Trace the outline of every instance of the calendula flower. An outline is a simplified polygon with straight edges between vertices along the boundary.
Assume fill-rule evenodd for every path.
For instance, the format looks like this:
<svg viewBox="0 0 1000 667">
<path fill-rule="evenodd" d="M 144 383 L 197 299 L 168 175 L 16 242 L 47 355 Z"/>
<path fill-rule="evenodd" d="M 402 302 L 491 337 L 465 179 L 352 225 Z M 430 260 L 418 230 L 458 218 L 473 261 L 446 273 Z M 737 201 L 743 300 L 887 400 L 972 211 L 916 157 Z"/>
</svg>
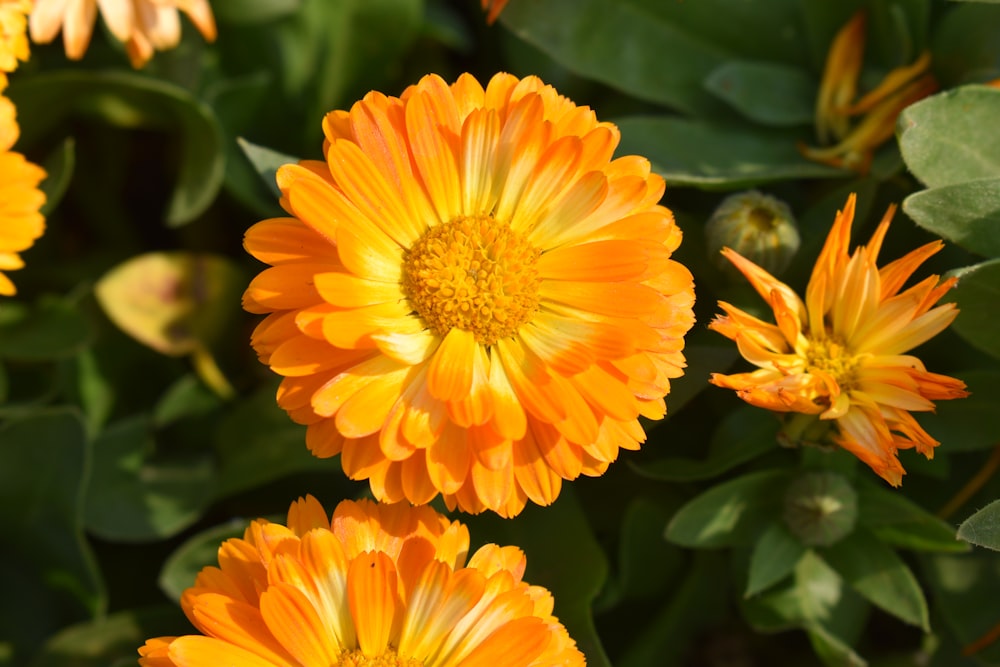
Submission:
<svg viewBox="0 0 1000 667">
<path fill-rule="evenodd" d="M 7 86 L 7 78 L 6 74 L 14 71 L 20 62 L 26 61 L 29 56 L 29 44 L 26 32 L 27 28 L 27 16 L 32 8 L 32 0 L 0 0 L 0 91 Z"/>
<path fill-rule="evenodd" d="M 938 88 L 936 80 L 930 72 L 930 52 L 924 52 L 912 64 L 896 68 L 889 72 L 878 85 L 859 100 L 855 100 L 864 55 L 866 19 L 865 10 L 859 10 L 838 32 L 829 49 L 816 103 L 815 124 L 817 136 L 823 147 L 798 146 L 803 155 L 811 160 L 866 173 L 876 149 L 894 136 L 895 122 L 900 112 L 911 104 L 935 92 Z M 852 123 L 854 117 L 860 117 L 859 121 Z"/>
<path fill-rule="evenodd" d="M 156 50 L 166 50 L 177 46 L 181 33 L 180 10 L 188 16 L 205 39 L 211 41 L 216 37 L 216 25 L 208 0 L 36 0 L 29 21 L 31 40 L 37 43 L 50 43 L 61 30 L 67 57 L 77 60 L 82 58 L 88 47 L 98 10 L 109 30 L 119 41 L 125 43 L 132 65 L 137 68 L 143 66 Z"/>
<path fill-rule="evenodd" d="M 730 375 L 713 374 L 711 383 L 733 389 L 748 403 L 774 411 L 812 416 L 789 421 L 784 434 L 791 439 L 820 420 L 837 426 L 833 441 L 854 454 L 895 487 L 905 472 L 897 457 L 897 450 L 915 448 L 930 459 L 938 442 L 928 435 L 910 413 L 935 409 L 933 401 L 966 397 L 963 381 L 929 372 L 917 357 L 905 354 L 946 328 L 958 314 L 954 304 L 935 305 L 956 282 L 954 278 L 942 280 L 935 274 L 902 291 L 903 285 L 923 262 L 943 247 L 942 241 L 931 242 L 880 268 L 875 264 L 895 208 L 890 207 L 868 244 L 847 253 L 856 199 L 851 194 L 843 211 L 839 212 L 809 281 L 804 303 L 792 289 L 729 248 L 722 252 L 743 274 L 773 310 L 776 324 L 765 322 L 728 303 L 719 302 L 726 315 L 717 317 L 709 326 L 736 342 L 743 357 L 759 368 L 753 372 Z"/>
<path fill-rule="evenodd" d="M 18 253 L 31 247 L 34 242 L 44 231 L 45 221 L 40 209 L 45 201 L 45 196 L 37 187 L 47 174 L 43 169 L 30 162 L 22 155 L 11 150 L 19 135 L 14 105 L 7 97 L 0 96 L 0 295 L 12 295 L 16 293 L 16 287 L 3 272 L 22 268 L 24 264 Z"/>
<path fill-rule="evenodd" d="M 368 480 L 378 500 L 425 503 L 442 493 L 450 507 L 515 515 L 528 500 L 545 505 L 556 499 L 563 479 L 602 474 L 621 448 L 636 449 L 645 438 L 637 417 L 662 418 L 670 379 L 683 374 L 683 336 L 693 324 L 691 273 L 669 257 L 682 238 L 669 210 L 658 204 L 665 184 L 639 156 L 610 159 L 620 137 L 617 129 L 536 79 L 497 74 L 485 89 L 468 74 L 449 87 L 439 76 L 427 76 L 397 99 L 372 92 L 348 111 L 332 111 L 324 120 L 326 160 L 287 165 L 277 171 L 282 205 L 293 216 L 262 221 L 248 231 L 245 246 L 252 255 L 273 266 L 257 276 L 244 295 L 244 306 L 253 313 L 270 313 L 251 338 L 261 359 L 283 377 L 277 401 L 295 420 L 308 425 L 307 444 L 318 457 L 338 455 L 349 477 Z"/>
<path fill-rule="evenodd" d="M 339 503 L 330 521 L 318 501 L 310 496 L 291 505 L 286 526 L 258 519 L 248 527 L 242 539 L 230 539 L 219 548 L 219 567 L 205 567 L 180 602 L 191 623 L 203 634 L 150 639 L 139 650 L 144 667 L 193 667 L 206 665 L 372 667 L 413 667 L 572 666 L 586 664 L 581 653 L 553 614 L 553 598 L 546 589 L 521 581 L 527 560 L 518 547 L 483 546 L 466 561 L 470 535 L 465 525 L 450 521 L 430 508 L 347 501 Z"/>
<path fill-rule="evenodd" d="M 487 24 L 493 24 L 499 16 L 508 2 L 510 0 L 481 0 L 481 6 L 483 11 L 487 12 Z"/>
</svg>

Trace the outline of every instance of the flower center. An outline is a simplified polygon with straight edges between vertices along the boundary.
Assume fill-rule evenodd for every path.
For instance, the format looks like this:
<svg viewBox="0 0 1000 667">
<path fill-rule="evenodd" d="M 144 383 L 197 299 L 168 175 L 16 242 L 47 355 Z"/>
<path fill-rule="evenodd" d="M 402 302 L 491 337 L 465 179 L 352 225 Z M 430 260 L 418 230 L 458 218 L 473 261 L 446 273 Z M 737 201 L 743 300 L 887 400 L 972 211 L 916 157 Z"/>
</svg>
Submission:
<svg viewBox="0 0 1000 667">
<path fill-rule="evenodd" d="M 489 216 L 461 217 L 431 228 L 406 253 L 403 269 L 403 288 L 413 308 L 436 333 L 444 337 L 454 326 L 472 332 L 479 344 L 492 345 L 499 339 L 512 336 L 536 311 L 539 301 L 539 279 L 536 265 L 540 252 L 521 235 Z"/>
<path fill-rule="evenodd" d="M 423 663 L 415 659 L 399 657 L 393 649 L 388 649 L 379 656 L 371 657 L 364 655 L 360 649 L 345 651 L 339 655 L 337 661 L 332 667 L 423 667 Z"/>
<path fill-rule="evenodd" d="M 843 343 L 833 338 L 821 338 L 819 339 L 810 339 L 805 355 L 807 366 L 826 372 L 834 378 L 843 391 L 854 387 L 857 379 L 857 369 L 859 365 L 859 359 L 849 351 Z"/>
</svg>

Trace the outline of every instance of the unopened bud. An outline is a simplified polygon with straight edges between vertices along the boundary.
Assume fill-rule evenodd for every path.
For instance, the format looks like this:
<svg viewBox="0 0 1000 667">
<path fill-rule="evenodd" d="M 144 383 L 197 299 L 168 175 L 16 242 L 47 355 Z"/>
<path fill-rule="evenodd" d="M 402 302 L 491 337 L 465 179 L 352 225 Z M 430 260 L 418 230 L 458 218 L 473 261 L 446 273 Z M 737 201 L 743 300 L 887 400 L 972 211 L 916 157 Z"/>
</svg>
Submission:
<svg viewBox="0 0 1000 667">
<path fill-rule="evenodd" d="M 831 472 L 816 472 L 805 474 L 791 484 L 785 496 L 784 520 L 791 532 L 806 546 L 830 546 L 852 532 L 857 519 L 857 495 L 850 483 L 841 475 Z"/>
<path fill-rule="evenodd" d="M 789 207 L 778 199 L 755 190 L 729 195 L 718 207 L 705 226 L 706 242 L 710 258 L 720 270 L 731 276 L 738 276 L 739 272 L 720 254 L 722 248 L 729 247 L 773 275 L 778 275 L 787 268 L 799 248 L 800 239 L 796 223 Z"/>
</svg>

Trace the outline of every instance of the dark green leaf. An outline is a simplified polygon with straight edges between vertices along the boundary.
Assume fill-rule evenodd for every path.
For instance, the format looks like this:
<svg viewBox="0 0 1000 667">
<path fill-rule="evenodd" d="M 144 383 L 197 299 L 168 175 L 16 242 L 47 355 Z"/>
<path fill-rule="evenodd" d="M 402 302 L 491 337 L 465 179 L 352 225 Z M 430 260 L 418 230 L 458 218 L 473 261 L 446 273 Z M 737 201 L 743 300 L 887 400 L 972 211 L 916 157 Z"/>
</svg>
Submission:
<svg viewBox="0 0 1000 667">
<path fill-rule="evenodd" d="M 1000 257 L 1000 177 L 991 179 L 974 180 L 917 192 L 907 197 L 903 203 L 903 210 L 920 226 L 935 234 L 960 245 L 971 252 L 988 257 Z"/>
<path fill-rule="evenodd" d="M 1000 41 L 996 37 L 1000 32 L 1000 7 L 972 2 L 962 5 L 953 5 L 936 20 L 931 48 L 934 58 L 934 71 L 944 88 L 966 83 L 990 80 L 1000 76 Z"/>
<path fill-rule="evenodd" d="M 96 117 L 108 123 L 125 128 L 146 128 L 169 131 L 177 138 L 178 179 L 166 214 L 167 223 L 175 226 L 187 223 L 202 213 L 214 199 L 222 183 L 224 168 L 221 134 L 216 120 L 210 108 L 200 102 L 184 89 L 169 83 L 129 72 L 73 70 L 44 72 L 18 81 L 9 88 L 9 95 L 16 104 L 20 118 L 30 118 L 32 122 L 22 125 L 22 142 L 28 145 L 47 135 L 63 133 L 72 126 L 71 119 L 77 116 Z"/>
<path fill-rule="evenodd" d="M 984 638 L 995 637 L 997 622 L 996 601 L 1000 595 L 1000 562 L 995 553 L 975 549 L 972 553 L 960 555 L 934 555 L 922 559 L 924 573 L 934 600 L 936 615 L 948 628 L 961 646 L 967 647 L 979 644 Z M 1000 642 L 993 640 L 982 643 L 975 652 L 976 664 L 993 665 L 1000 663 Z"/>
<path fill-rule="evenodd" d="M 47 175 L 40 186 L 47 198 L 40 212 L 47 217 L 51 214 L 61 200 L 72 179 L 75 162 L 75 141 L 71 138 L 67 138 L 52 151 L 40 166 L 45 169 Z"/>
<path fill-rule="evenodd" d="M 1000 552 L 1000 500 L 996 500 L 976 512 L 962 523 L 958 529 L 957 537 L 975 545 L 991 549 Z"/>
<path fill-rule="evenodd" d="M 676 576 L 682 567 L 682 557 L 679 549 L 663 540 L 663 529 L 670 517 L 669 509 L 644 498 L 635 498 L 630 502 L 622 520 L 621 539 L 619 551 L 619 581 L 621 593 L 625 598 L 647 598 L 663 595 L 670 580 Z"/>
<path fill-rule="evenodd" d="M 90 324 L 74 305 L 61 298 L 46 296 L 30 306 L 15 302 L 4 303 L 0 313 L 0 357 L 22 361 L 33 361 L 66 358 L 78 353 L 88 345 L 92 336 Z"/>
<path fill-rule="evenodd" d="M 805 628 L 815 652 L 825 665 L 829 667 L 864 667 L 869 664 L 846 642 L 835 635 L 822 625 L 818 623 L 806 623 Z"/>
<path fill-rule="evenodd" d="M 679 412 L 685 404 L 696 396 L 703 390 L 710 386 L 708 380 L 710 373 L 729 366 L 737 359 L 738 353 L 734 346 L 704 345 L 693 344 L 685 346 L 684 353 L 687 366 L 684 375 L 671 381 L 671 390 L 666 399 L 668 417 Z"/>
<path fill-rule="evenodd" d="M 300 159 L 262 146 L 256 145 L 242 138 L 238 138 L 237 143 L 258 174 L 260 178 L 276 198 L 282 196 L 276 184 L 275 174 L 278 168 L 287 164 L 297 164 Z"/>
<path fill-rule="evenodd" d="M 190 374 L 184 376 L 171 385 L 155 407 L 153 418 L 153 423 L 157 428 L 161 428 L 180 419 L 208 414 L 222 405 L 223 401 L 194 375 Z"/>
<path fill-rule="evenodd" d="M 748 597 L 758 594 L 792 573 L 798 562 L 806 551 L 806 547 L 789 532 L 782 521 L 778 520 L 771 523 L 765 530 L 753 548 L 751 558 L 747 585 L 743 596 Z"/>
<path fill-rule="evenodd" d="M 732 126 L 713 125 L 705 122 L 675 117 L 633 117 L 617 120 L 622 136 L 619 154 L 638 154 L 650 158 L 655 171 L 664 177 L 669 184 L 694 186 L 706 188 L 736 188 L 792 178 L 826 178 L 849 175 L 846 172 L 806 160 L 795 146 L 804 137 L 786 131 L 755 129 Z"/>
<path fill-rule="evenodd" d="M 865 526 L 882 542 L 898 547 L 922 551 L 951 552 L 968 551 L 967 547 L 955 538 L 955 529 L 949 524 L 909 500 L 898 491 L 885 489 L 872 482 L 857 481 L 859 525 Z"/>
<path fill-rule="evenodd" d="M 954 374 L 966 383 L 970 395 L 962 399 L 938 402 L 933 413 L 921 413 L 917 419 L 930 435 L 942 442 L 942 451 L 950 453 L 954 452 L 977 451 L 995 447 L 1000 440 L 1000 421 L 996 420 L 997 398 L 1000 394 L 1000 373 L 993 371 L 973 370 Z M 966 317 L 967 312 L 959 314 L 959 319 Z"/>
<path fill-rule="evenodd" d="M 231 538 L 242 537 L 245 529 L 249 524 L 249 520 L 236 520 L 202 531 L 191 537 L 172 553 L 164 564 L 159 577 L 159 585 L 166 595 L 177 602 L 185 590 L 193 585 L 197 574 L 206 566 L 218 566 L 218 551 L 223 542 Z"/>
<path fill-rule="evenodd" d="M 715 486 L 696 497 L 681 508 L 668 525 L 665 533 L 668 540 L 680 545 L 700 548 L 729 546 L 753 543 L 760 533 L 772 520 L 780 515 L 787 485 L 792 477 L 791 471 L 773 470 L 753 473 Z"/>
<path fill-rule="evenodd" d="M 275 20 L 298 11 L 302 4 L 302 0 L 213 0 L 212 9 L 216 17 L 220 22 L 243 23 L 261 23 Z"/>
<path fill-rule="evenodd" d="M 952 327 L 956 332 L 975 347 L 996 358 L 1000 358 L 1000 332 L 996 325 L 995 308 L 1000 298 L 1000 258 L 952 271 L 950 275 L 958 276 L 959 280 L 958 286 L 948 295 L 956 301 L 960 313 Z"/>
<path fill-rule="evenodd" d="M 927 604 L 919 584 L 910 569 L 894 551 L 871 533 L 859 529 L 846 538 L 821 551 L 823 558 L 859 593 L 875 605 L 902 620 L 925 630 L 930 630 Z"/>
<path fill-rule="evenodd" d="M 900 115 L 897 122 L 897 134 L 903 157 L 909 170 L 928 187 L 935 188 L 978 179 L 1000 178 L 1000 132 L 994 131 L 996 119 L 1000 116 L 1000 90 L 983 86 L 966 86 L 940 93 L 907 107 Z"/>
<path fill-rule="evenodd" d="M 112 411 L 116 394 L 115 389 L 102 373 L 96 357 L 92 350 L 86 350 L 74 357 L 77 382 L 77 389 L 84 412 L 87 419 L 88 433 L 92 435 L 98 433 Z"/>
<path fill-rule="evenodd" d="M 784 126 L 809 125 L 813 123 L 817 85 L 816 80 L 805 71 L 797 67 L 765 62 L 732 61 L 723 64 L 711 72 L 705 83 L 707 89 L 749 119 L 768 126 Z"/>
<path fill-rule="evenodd" d="M 174 535 L 198 520 L 212 497 L 214 482 L 214 473 L 210 461 L 203 457 L 187 455 L 152 457 L 155 447 L 148 420 L 142 415 L 113 424 L 94 441 L 91 483 L 86 498 L 86 520 L 88 530 L 106 539 L 130 542 L 151 541 Z"/>
</svg>

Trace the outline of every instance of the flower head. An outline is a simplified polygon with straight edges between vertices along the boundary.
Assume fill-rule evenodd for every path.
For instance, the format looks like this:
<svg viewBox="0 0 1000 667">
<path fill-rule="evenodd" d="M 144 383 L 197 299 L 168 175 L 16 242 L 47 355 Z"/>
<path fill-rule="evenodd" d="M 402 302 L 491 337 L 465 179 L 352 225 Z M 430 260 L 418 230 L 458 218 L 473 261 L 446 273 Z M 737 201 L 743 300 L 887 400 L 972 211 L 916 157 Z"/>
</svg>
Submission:
<svg viewBox="0 0 1000 667">
<path fill-rule="evenodd" d="M 18 253 L 31 247 L 33 243 L 44 231 L 45 221 L 40 209 L 45 201 L 45 196 L 37 187 L 47 174 L 43 169 L 30 162 L 22 155 L 11 150 L 19 135 L 14 106 L 6 97 L 0 96 L 0 295 L 14 295 L 17 289 L 3 272 L 22 268 L 24 264 Z"/>
<path fill-rule="evenodd" d="M 49 43 L 62 30 L 66 54 L 71 59 L 80 60 L 87 50 L 99 7 L 104 21 L 111 33 L 120 41 L 124 43 L 133 67 L 140 68 L 152 57 L 154 50 L 170 50 L 180 42 L 181 24 L 178 9 L 187 15 L 205 39 L 212 41 L 216 35 L 216 25 L 208 0 L 36 0 L 29 21 L 31 40 L 37 43 Z"/>
<path fill-rule="evenodd" d="M 527 560 L 517 547 L 483 546 L 466 561 L 470 536 L 465 525 L 449 521 L 431 508 L 344 501 L 337 506 L 331 522 L 316 499 L 308 497 L 291 505 L 286 526 L 260 519 L 248 526 L 242 539 L 230 539 L 219 548 L 219 567 L 205 567 L 180 601 L 187 616 L 202 634 L 150 639 L 139 650 L 144 667 L 235 665 L 250 667 L 314 665 L 337 667 L 397 667 L 583 665 L 585 660 L 564 628 L 553 615 L 553 598 L 546 589 L 521 581 Z"/>
<path fill-rule="evenodd" d="M 792 289 L 740 255 L 727 249 L 723 251 L 773 309 L 776 324 L 766 323 L 727 303 L 719 302 L 726 315 L 718 316 L 709 326 L 736 342 L 743 357 L 758 367 L 756 371 L 731 375 L 713 374 L 711 382 L 734 390 L 748 403 L 774 411 L 808 414 L 836 424 L 835 442 L 858 457 L 892 485 L 899 485 L 904 471 L 897 457 L 897 450 L 915 448 L 930 459 L 938 442 L 929 436 L 909 413 L 934 410 L 934 401 L 965 397 L 964 382 L 927 371 L 919 358 L 904 354 L 946 328 L 958 314 L 954 304 L 935 305 L 956 282 L 954 278 L 942 280 L 935 274 L 902 291 L 903 285 L 921 264 L 944 245 L 939 241 L 931 242 L 882 267 L 875 265 L 895 208 L 890 207 L 868 244 L 847 253 L 856 200 L 852 194 L 837 218 L 816 263 L 803 302 Z"/>
<path fill-rule="evenodd" d="M 284 377 L 277 400 L 293 419 L 308 425 L 307 444 L 318 457 L 341 453 L 344 470 L 354 479 L 368 479 L 378 500 L 425 503 L 441 493 L 451 507 L 516 515 L 528 500 L 545 505 L 556 499 L 563 479 L 602 474 L 621 448 L 636 449 L 645 438 L 637 417 L 662 418 L 670 379 L 683 374 L 683 336 L 693 324 L 691 273 L 669 257 L 682 238 L 669 210 L 658 204 L 665 186 L 642 157 L 611 158 L 619 137 L 616 126 L 598 122 L 590 108 L 578 107 L 536 79 L 497 74 L 485 89 L 468 74 L 450 86 L 437 76 L 427 76 L 397 99 L 372 92 L 350 110 L 329 113 L 324 122 L 326 160 L 287 165 L 277 172 L 282 206 L 293 216 L 262 221 L 247 231 L 247 251 L 270 265 L 247 289 L 243 303 L 250 312 L 269 313 L 251 340 L 262 361 Z"/>
<path fill-rule="evenodd" d="M 20 61 L 26 61 L 29 56 L 29 45 L 27 35 L 27 16 L 32 8 L 32 0 L 0 0 L 0 91 L 6 86 L 7 80 L 6 74 L 15 71 Z"/>
</svg>

